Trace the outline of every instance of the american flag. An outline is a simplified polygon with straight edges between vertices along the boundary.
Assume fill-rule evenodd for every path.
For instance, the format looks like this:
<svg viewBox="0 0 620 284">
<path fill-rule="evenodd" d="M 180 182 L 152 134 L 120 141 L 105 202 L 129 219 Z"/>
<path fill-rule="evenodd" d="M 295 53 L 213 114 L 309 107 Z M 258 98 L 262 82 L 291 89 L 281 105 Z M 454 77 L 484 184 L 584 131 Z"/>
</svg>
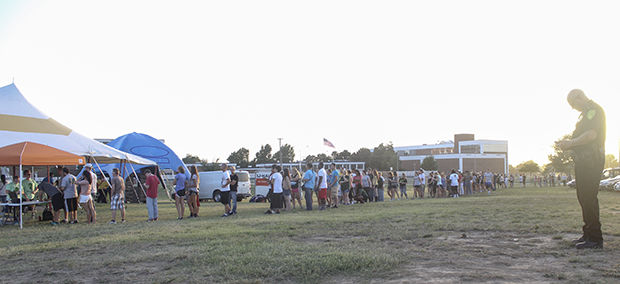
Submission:
<svg viewBox="0 0 620 284">
<path fill-rule="evenodd" d="M 335 146 L 328 140 L 324 138 L 323 141 L 324 145 L 332 148 L 335 148 Z"/>
</svg>

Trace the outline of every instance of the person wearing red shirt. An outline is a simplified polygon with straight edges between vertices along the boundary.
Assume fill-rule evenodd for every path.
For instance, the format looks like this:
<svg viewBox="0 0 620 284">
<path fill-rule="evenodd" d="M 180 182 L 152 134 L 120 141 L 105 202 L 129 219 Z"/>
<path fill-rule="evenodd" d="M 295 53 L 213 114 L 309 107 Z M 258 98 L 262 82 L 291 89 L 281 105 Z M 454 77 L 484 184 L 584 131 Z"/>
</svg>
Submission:
<svg viewBox="0 0 620 284">
<path fill-rule="evenodd" d="M 159 180 L 156 176 L 152 174 L 150 170 L 145 170 L 146 178 L 146 201 L 149 218 L 146 222 L 157 221 L 158 219 L 158 207 L 157 200 L 158 192 Z"/>
</svg>

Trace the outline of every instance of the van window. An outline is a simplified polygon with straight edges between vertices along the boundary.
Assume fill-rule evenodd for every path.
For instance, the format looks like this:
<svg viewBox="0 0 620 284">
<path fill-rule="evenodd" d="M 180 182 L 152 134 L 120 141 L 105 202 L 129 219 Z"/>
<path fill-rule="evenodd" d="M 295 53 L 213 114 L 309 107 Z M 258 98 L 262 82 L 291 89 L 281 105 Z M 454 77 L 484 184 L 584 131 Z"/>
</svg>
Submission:
<svg viewBox="0 0 620 284">
<path fill-rule="evenodd" d="M 246 172 L 239 172 L 237 173 L 239 180 L 239 182 L 246 182 L 250 181 L 250 178 L 248 173 Z"/>
</svg>

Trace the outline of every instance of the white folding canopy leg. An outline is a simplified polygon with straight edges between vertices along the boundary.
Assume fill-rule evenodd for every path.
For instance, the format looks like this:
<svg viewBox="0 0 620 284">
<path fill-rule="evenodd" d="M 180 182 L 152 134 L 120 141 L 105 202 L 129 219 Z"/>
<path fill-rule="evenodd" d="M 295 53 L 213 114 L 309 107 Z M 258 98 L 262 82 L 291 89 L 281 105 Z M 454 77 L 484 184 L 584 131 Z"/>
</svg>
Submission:
<svg viewBox="0 0 620 284">
<path fill-rule="evenodd" d="M 140 187 L 143 192 L 146 198 L 146 193 L 138 176 L 134 168 L 130 162 L 129 164 L 133 172 Z M 137 195 L 136 197 L 138 200 L 139 202 L 139 199 Z"/>
<path fill-rule="evenodd" d="M 20 229 L 23 229 L 23 216 L 22 211 L 23 213 L 22 204 L 22 197 L 23 193 L 22 182 L 23 176 L 21 160 L 21 155 L 20 158 L 20 168 L 19 166 L 20 174 L 19 187 L 20 205 L 20 209 L 19 207 L 20 213 Z"/>
<path fill-rule="evenodd" d="M 20 229 L 23 229 L 23 210 L 22 205 L 23 201 L 22 197 L 24 192 L 23 189 L 23 177 L 22 160 L 23 154 L 25 150 L 25 148 L 27 144 L 25 144 L 20 154 L 20 158 L 19 171 L 20 171 L 19 176 L 20 176 L 19 183 L 19 187 L 20 207 Z"/>
<path fill-rule="evenodd" d="M 98 169 L 101 173 L 103 178 L 111 189 L 112 186 L 108 180 L 105 176 L 105 174 L 101 169 L 99 165 L 99 164 L 94 157 L 95 156 L 91 156 L 91 157 L 97 166 Z"/>
<path fill-rule="evenodd" d="M 169 200 L 173 200 L 169 190 L 165 184 L 165 183 L 169 182 L 168 181 L 164 174 L 162 174 L 162 172 L 158 165 L 158 171 L 159 175 L 164 183 L 163 187 L 164 187 L 166 193 L 169 198 Z"/>
</svg>

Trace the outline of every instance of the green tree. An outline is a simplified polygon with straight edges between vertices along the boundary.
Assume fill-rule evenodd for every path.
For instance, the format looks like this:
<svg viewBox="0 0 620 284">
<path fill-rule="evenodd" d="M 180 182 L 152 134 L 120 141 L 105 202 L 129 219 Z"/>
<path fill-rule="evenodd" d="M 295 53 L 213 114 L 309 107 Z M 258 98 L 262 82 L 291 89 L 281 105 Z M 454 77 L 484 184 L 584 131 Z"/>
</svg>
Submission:
<svg viewBox="0 0 620 284">
<path fill-rule="evenodd" d="M 256 154 L 255 158 L 252 162 L 253 165 L 267 163 L 274 163 L 275 161 L 273 158 L 272 153 L 271 155 L 272 147 L 268 144 L 261 146 L 261 148 Z"/>
<path fill-rule="evenodd" d="M 272 155 L 273 160 L 278 161 L 280 158 L 280 151 L 282 151 L 282 163 L 289 163 L 294 162 L 295 154 L 293 146 L 289 145 L 290 144 L 286 144 L 282 146 L 281 150 L 279 150 L 275 153 Z"/>
<path fill-rule="evenodd" d="M 425 157 L 421 165 L 421 168 L 425 170 L 435 171 L 438 170 L 438 164 L 434 157 L 432 156 L 429 156 Z"/>
<path fill-rule="evenodd" d="M 204 162 L 197 156 L 189 154 L 188 154 L 181 160 L 186 164 L 196 164 Z"/>
<path fill-rule="evenodd" d="M 393 148 L 392 144 L 385 144 L 381 143 L 380 145 L 374 148 L 371 157 L 370 162 L 368 165 L 371 169 L 386 170 L 395 169 L 397 162 L 397 155 Z"/>
<path fill-rule="evenodd" d="M 318 162 L 318 158 L 314 155 L 308 155 L 304 160 L 306 163 L 311 162 Z"/>
<path fill-rule="evenodd" d="M 618 161 L 613 154 L 607 154 L 605 157 L 605 168 L 612 168 L 619 167 L 619 163 Z"/>
<path fill-rule="evenodd" d="M 574 174 L 574 163 L 571 151 L 565 151 L 561 149 L 558 145 L 559 142 L 568 139 L 570 139 L 571 135 L 565 135 L 558 140 L 554 142 L 553 148 L 555 152 L 547 157 L 551 163 L 552 168 L 557 172 L 568 174 Z"/>
<path fill-rule="evenodd" d="M 542 169 L 542 173 L 545 175 L 548 175 L 554 172 L 555 172 L 555 170 L 552 165 L 551 163 L 546 163 L 548 164 L 543 165 Z"/>
<path fill-rule="evenodd" d="M 323 153 L 321 153 L 316 156 L 317 162 L 324 162 L 324 163 L 332 161 L 332 157 L 329 156 Z"/>
<path fill-rule="evenodd" d="M 243 168 L 248 167 L 249 163 L 249 150 L 245 148 L 240 148 L 240 149 L 230 154 L 228 158 L 227 157 L 228 162 L 232 163 L 236 163 L 238 166 Z"/>
<path fill-rule="evenodd" d="M 531 160 L 522 163 L 518 165 L 517 166 L 518 171 L 522 173 L 528 173 L 530 174 L 535 173 L 539 173 L 541 170 L 539 165 L 535 162 Z"/>
<path fill-rule="evenodd" d="M 337 151 L 332 152 L 332 156 L 334 160 L 339 160 L 348 161 L 350 160 L 352 155 L 349 151 L 345 150 L 342 150 L 344 151 L 338 153 Z"/>
<path fill-rule="evenodd" d="M 514 174 L 518 173 L 518 171 L 514 166 L 509 164 L 509 172 L 510 174 Z"/>
<path fill-rule="evenodd" d="M 361 148 L 356 152 L 351 155 L 351 159 L 349 160 L 356 162 L 364 162 L 368 165 L 370 162 L 372 156 L 372 152 L 367 148 Z"/>
</svg>

